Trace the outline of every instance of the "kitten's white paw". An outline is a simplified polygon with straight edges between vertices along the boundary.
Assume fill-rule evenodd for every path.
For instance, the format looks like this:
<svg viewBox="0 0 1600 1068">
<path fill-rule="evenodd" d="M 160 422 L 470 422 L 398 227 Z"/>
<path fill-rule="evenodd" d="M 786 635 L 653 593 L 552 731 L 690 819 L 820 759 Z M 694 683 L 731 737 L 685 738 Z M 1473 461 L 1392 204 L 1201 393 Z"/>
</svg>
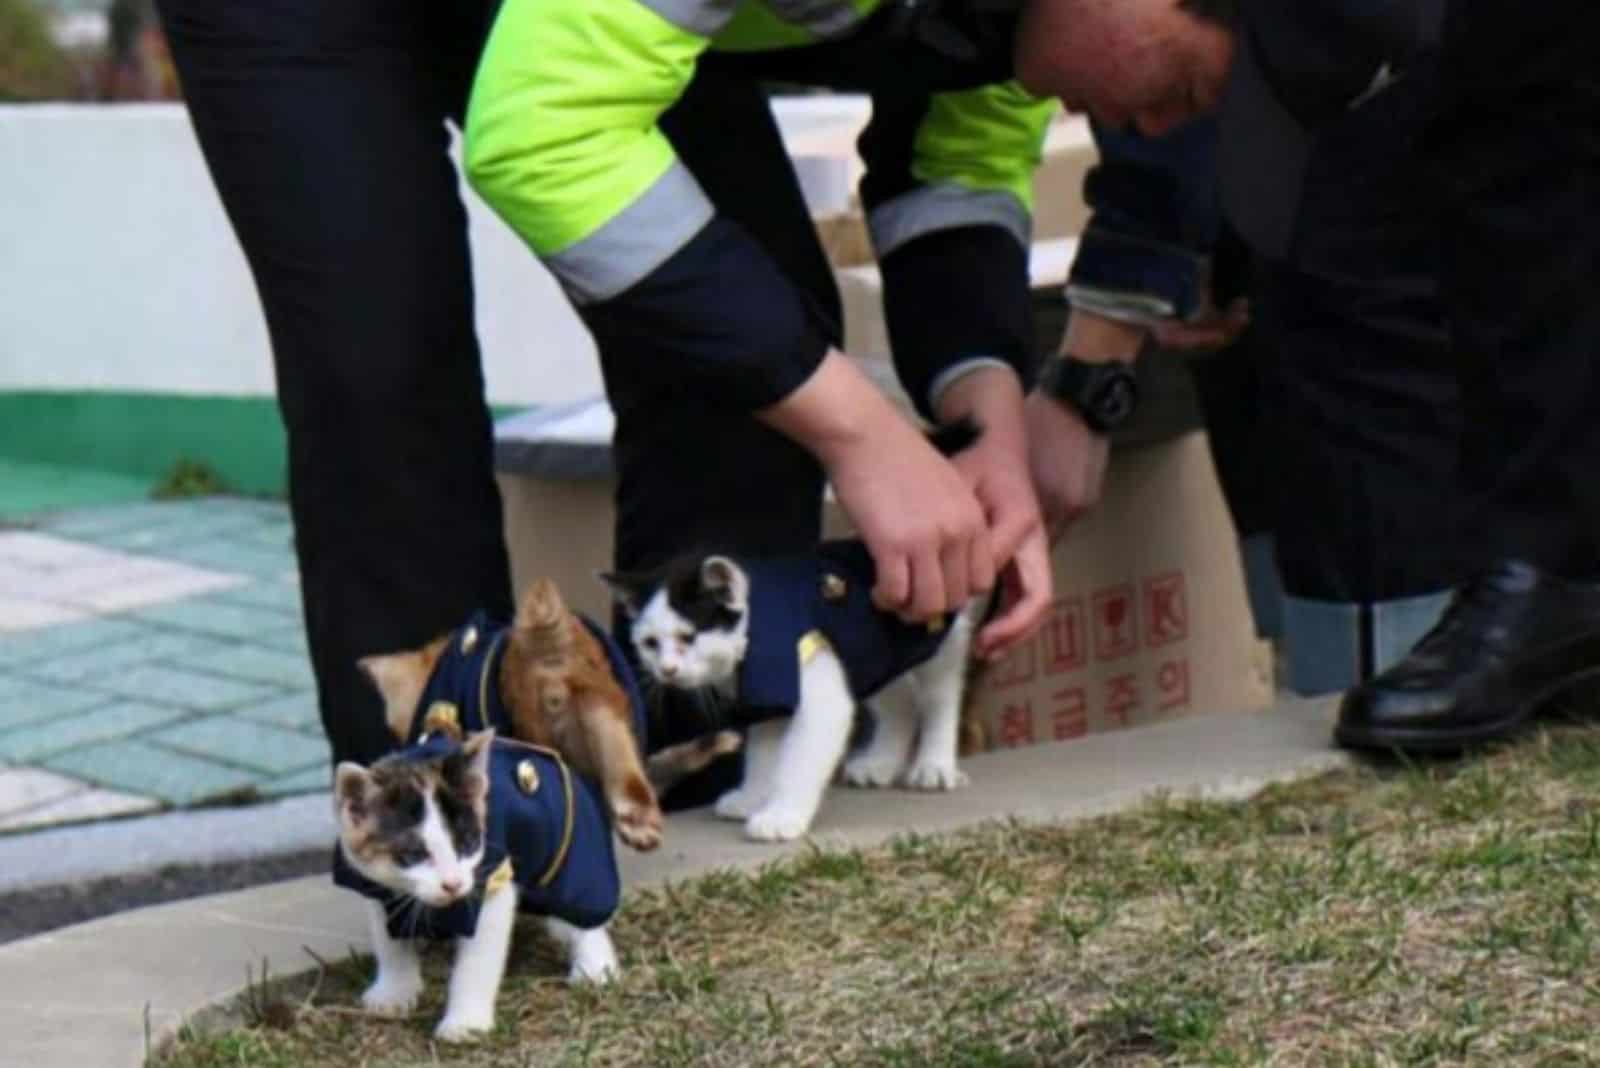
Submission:
<svg viewBox="0 0 1600 1068">
<path fill-rule="evenodd" d="M 494 1022 L 492 1011 L 484 1013 L 472 1012 L 459 1012 L 447 1013 L 434 1030 L 434 1037 L 440 1041 L 448 1043 L 463 1043 L 473 1041 L 482 1037 L 492 1030 Z"/>
<path fill-rule="evenodd" d="M 906 785 L 913 789 L 929 791 L 948 791 L 958 789 L 969 784 L 969 777 L 952 763 L 940 761 L 924 761 L 913 765 L 907 772 L 905 778 Z"/>
<path fill-rule="evenodd" d="M 867 788 L 885 788 L 894 784 L 899 770 L 899 761 L 892 758 L 876 757 L 869 754 L 864 754 L 846 761 L 843 770 L 843 781 L 852 786 Z"/>
<path fill-rule="evenodd" d="M 570 984 L 591 983 L 597 985 L 606 985 L 620 976 L 620 966 L 614 952 L 608 944 L 603 951 L 596 950 L 580 952 L 573 961 L 567 978 Z"/>
<path fill-rule="evenodd" d="M 385 977 L 373 983 L 362 995 L 362 1004 L 365 1010 L 375 1015 L 394 1016 L 407 1014 L 414 1009 L 422 991 L 422 980 L 419 974 L 402 978 Z"/>
<path fill-rule="evenodd" d="M 796 839 L 804 835 L 808 829 L 810 821 L 805 814 L 790 809 L 767 807 L 751 815 L 745 824 L 745 833 L 748 838 L 759 841 L 784 841 Z"/>
<path fill-rule="evenodd" d="M 720 818 L 730 820 L 746 820 L 759 808 L 759 800 L 743 788 L 736 788 L 725 793 L 719 797 L 714 807 L 714 814 Z"/>
</svg>

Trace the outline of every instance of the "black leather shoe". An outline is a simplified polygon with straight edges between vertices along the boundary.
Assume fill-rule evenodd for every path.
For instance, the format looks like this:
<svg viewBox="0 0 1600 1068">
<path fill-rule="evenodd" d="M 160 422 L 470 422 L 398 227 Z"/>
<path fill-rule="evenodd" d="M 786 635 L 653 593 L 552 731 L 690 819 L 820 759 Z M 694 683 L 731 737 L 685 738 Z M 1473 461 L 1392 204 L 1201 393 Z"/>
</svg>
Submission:
<svg viewBox="0 0 1600 1068">
<path fill-rule="evenodd" d="M 1573 582 L 1542 573 L 1527 563 L 1506 561 L 1459 589 L 1438 622 L 1399 663 L 1346 693 L 1333 736 L 1342 747 L 1404 750 L 1419 753 L 1454 751 L 1510 736 L 1531 722 L 1542 706 L 1571 689 L 1600 681 L 1600 584 Z"/>
</svg>

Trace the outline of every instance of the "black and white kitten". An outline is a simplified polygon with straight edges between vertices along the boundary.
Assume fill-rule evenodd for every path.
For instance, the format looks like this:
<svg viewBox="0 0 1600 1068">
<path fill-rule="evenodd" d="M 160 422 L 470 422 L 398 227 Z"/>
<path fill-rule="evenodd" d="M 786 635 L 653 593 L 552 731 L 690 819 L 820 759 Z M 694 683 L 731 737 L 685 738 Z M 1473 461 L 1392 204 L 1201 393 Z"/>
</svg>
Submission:
<svg viewBox="0 0 1600 1068">
<path fill-rule="evenodd" d="M 743 820 L 746 837 L 763 841 L 790 840 L 804 835 L 810 828 L 826 790 L 843 760 L 842 781 L 861 787 L 904 786 L 921 790 L 950 790 L 965 785 L 968 777 L 957 767 L 959 724 L 972 632 L 984 600 L 977 598 L 952 620 L 935 655 L 882 687 L 866 704 L 875 716 L 875 729 L 863 750 L 844 761 L 858 701 L 840 658 L 825 644 L 800 667 L 800 703 L 790 718 L 765 720 L 752 725 L 747 738 L 744 782 L 718 799 L 714 811 L 724 819 Z M 658 684 L 682 690 L 709 690 L 737 702 L 739 672 L 748 650 L 750 579 L 745 570 L 727 555 L 688 555 L 650 576 L 601 575 L 630 617 L 630 638 L 647 673 Z"/>
</svg>

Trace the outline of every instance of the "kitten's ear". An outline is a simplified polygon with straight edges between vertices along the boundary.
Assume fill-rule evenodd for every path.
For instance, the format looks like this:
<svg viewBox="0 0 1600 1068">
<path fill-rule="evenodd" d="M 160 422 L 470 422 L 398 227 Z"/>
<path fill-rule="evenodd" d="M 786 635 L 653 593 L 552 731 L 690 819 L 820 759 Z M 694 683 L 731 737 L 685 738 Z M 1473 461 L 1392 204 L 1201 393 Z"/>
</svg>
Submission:
<svg viewBox="0 0 1600 1068">
<path fill-rule="evenodd" d="M 368 814 L 368 800 L 372 782 L 369 770 L 357 763 L 343 760 L 336 768 L 334 796 L 336 800 L 336 808 L 342 824 L 351 825 L 364 821 Z"/>
<path fill-rule="evenodd" d="M 394 736 L 402 741 L 407 737 L 421 697 L 433 668 L 446 639 L 439 639 L 420 650 L 398 653 L 369 655 L 358 660 L 356 665 L 374 685 L 384 699 L 387 725 Z"/>
<path fill-rule="evenodd" d="M 641 577 L 618 572 L 596 572 L 596 577 L 609 588 L 615 600 L 622 606 L 629 618 L 636 618 L 643 607 L 645 584 Z"/>
<path fill-rule="evenodd" d="M 701 565 L 701 585 L 726 607 L 742 611 L 748 603 L 749 585 L 747 575 L 734 561 L 724 556 L 710 556 Z"/>
<path fill-rule="evenodd" d="M 481 731 L 472 733 L 463 744 L 462 752 L 467 761 L 469 777 L 473 777 L 475 791 L 481 795 L 487 793 L 489 781 L 489 760 L 496 731 L 492 726 Z"/>
</svg>

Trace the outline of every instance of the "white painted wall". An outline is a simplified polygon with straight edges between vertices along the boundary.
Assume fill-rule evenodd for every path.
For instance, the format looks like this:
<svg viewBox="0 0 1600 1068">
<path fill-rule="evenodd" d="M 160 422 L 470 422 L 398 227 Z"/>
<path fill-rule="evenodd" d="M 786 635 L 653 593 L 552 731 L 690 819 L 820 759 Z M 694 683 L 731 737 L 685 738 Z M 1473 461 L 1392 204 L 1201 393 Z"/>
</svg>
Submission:
<svg viewBox="0 0 1600 1068">
<path fill-rule="evenodd" d="M 218 200 L 183 107 L 175 104 L 0 106 L 0 391 L 106 389 L 194 394 L 267 395 L 274 389 L 267 337 L 250 275 Z M 469 215 L 477 300 L 476 316 L 491 403 L 558 403 L 596 394 L 602 388 L 591 340 L 548 274 L 519 241 L 463 184 Z M 852 97 L 807 97 L 781 102 L 779 114 L 816 209 L 839 208 L 860 170 L 849 154 L 866 114 L 864 100 Z"/>
</svg>

